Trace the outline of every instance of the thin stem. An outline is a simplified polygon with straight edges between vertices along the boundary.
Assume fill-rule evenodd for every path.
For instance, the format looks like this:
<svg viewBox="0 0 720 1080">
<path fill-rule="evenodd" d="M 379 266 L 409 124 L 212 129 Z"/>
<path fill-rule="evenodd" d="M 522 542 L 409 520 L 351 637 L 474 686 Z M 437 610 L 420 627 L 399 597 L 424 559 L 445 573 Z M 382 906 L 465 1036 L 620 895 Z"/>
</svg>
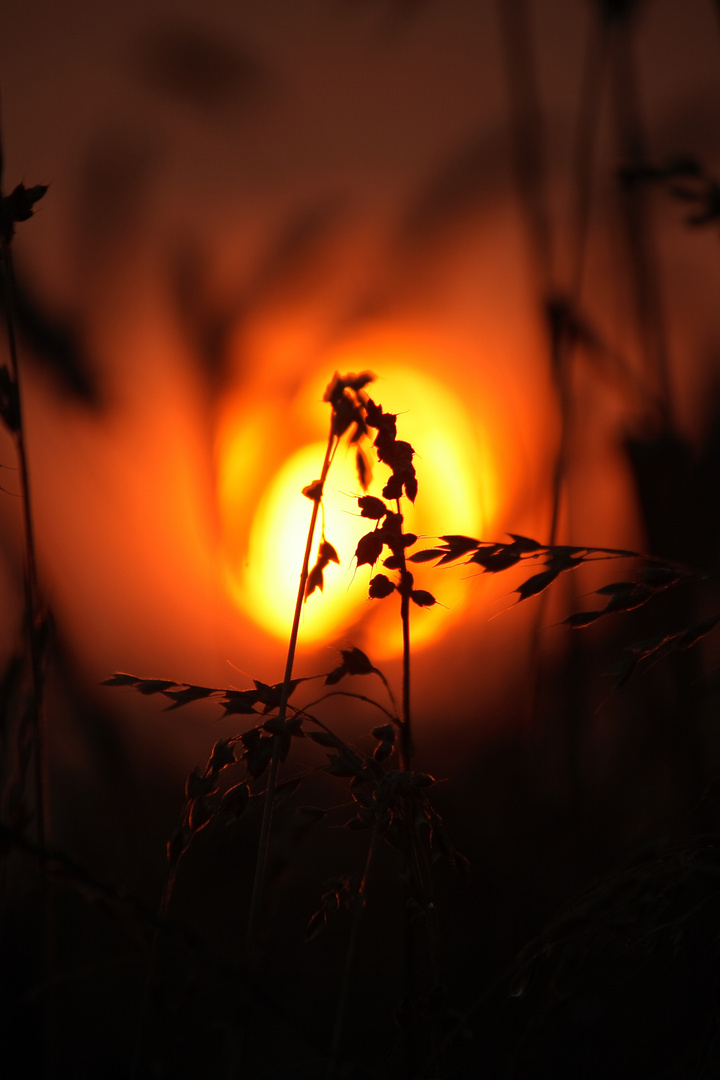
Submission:
<svg viewBox="0 0 720 1080">
<path fill-rule="evenodd" d="M 24 738 L 24 726 L 28 724 L 33 746 L 34 797 L 39 868 L 44 883 L 45 959 L 48 975 L 53 976 L 57 958 L 57 932 L 55 911 L 51 893 L 48 887 L 47 840 L 47 820 L 44 749 L 42 647 L 40 637 L 42 618 L 27 453 L 24 432 L 23 404 L 20 389 L 20 370 L 15 321 L 16 303 L 16 287 L 11 246 L 12 232 L 0 242 L 0 295 L 4 300 L 6 333 L 8 346 L 9 368 L 6 372 L 7 413 L 5 420 L 14 440 L 20 476 L 25 564 L 24 571 L 25 626 L 30 664 L 31 689 L 26 713 L 22 716 L 19 740 Z M 55 1076 L 54 1051 L 58 1037 L 57 1014 L 48 1007 L 45 1011 L 46 1042 L 45 1061 L 48 1080 Z M 2 181 L 2 153 L 0 140 L 0 186 Z"/>
<path fill-rule="evenodd" d="M 161 900 L 159 922 L 155 925 L 152 937 L 150 951 L 139 1006 L 128 1076 L 128 1080 L 136 1080 L 139 1068 L 143 1041 L 150 1004 L 150 996 L 156 968 L 159 949 L 159 943 L 162 926 L 166 916 L 167 902 L 167 889 Z"/>
<path fill-rule="evenodd" d="M 304 717 L 330 732 L 330 730 L 327 726 L 306 711 L 317 705 L 325 702 L 332 697 L 337 696 L 354 699 L 367 703 L 382 712 L 391 721 L 397 724 L 398 719 L 397 712 L 393 713 L 375 700 L 365 695 L 353 692 L 345 691 L 332 691 L 324 695 L 320 698 L 305 705 L 300 711 Z"/>
<path fill-rule="evenodd" d="M 31 503 L 30 483 L 22 413 L 22 398 L 20 391 L 17 339 L 14 316 L 15 283 L 11 248 L 4 244 L 0 252 L 0 265 L 2 269 L 2 292 L 5 297 L 5 317 L 10 365 L 10 376 L 17 403 L 17 425 L 13 433 L 18 461 L 22 495 L 21 499 L 25 548 L 25 565 L 24 582 L 27 636 L 31 670 L 32 692 L 29 707 L 29 719 L 33 734 L 35 791 L 38 848 L 44 852 L 46 845 L 45 775 L 43 747 L 42 700 L 43 681 L 41 668 L 40 645 L 38 638 L 40 611 L 36 548 Z"/>
<path fill-rule="evenodd" d="M 366 908 L 366 893 L 370 869 L 376 847 L 379 828 L 379 817 L 376 816 L 361 880 L 353 904 L 353 922 L 344 967 L 335 1020 L 331 1049 L 331 1056 L 327 1080 L 334 1080 L 338 1072 L 340 1049 L 344 1030 L 353 972 L 357 953 L 362 917 Z"/>
<path fill-rule="evenodd" d="M 404 961 L 405 993 L 406 999 L 411 1008 L 415 1002 L 416 990 L 418 983 L 415 949 L 414 930 L 410 903 L 412 896 L 407 868 L 407 856 L 406 858 L 406 877 L 404 890 L 405 900 L 403 944 Z M 405 1080 L 411 1080 L 415 1072 L 415 1062 L 416 1054 L 414 1025 L 410 1025 L 405 1029 L 403 1042 L 404 1052 L 404 1070 Z"/>
<path fill-rule="evenodd" d="M 411 735 L 411 704 L 410 693 L 411 689 L 410 668 L 410 597 L 412 576 L 408 571 L 403 547 L 398 553 L 400 560 L 400 581 L 402 638 L 403 645 L 402 678 L 402 713 L 400 731 L 399 760 L 401 769 L 409 771 L 414 750 Z M 399 498 L 396 502 L 397 513 L 401 514 Z"/>
<path fill-rule="evenodd" d="M 305 596 L 314 536 L 325 482 L 337 447 L 337 438 L 334 433 L 334 413 L 331 419 L 330 431 L 317 492 L 313 499 L 313 507 L 305 549 L 288 648 L 285 670 L 277 719 L 281 723 L 285 720 L 300 623 Z M 257 862 L 249 911 L 247 933 L 247 942 L 250 947 L 255 943 L 265 887 L 273 812 L 280 761 L 280 738 L 275 735 L 266 788 L 260 833 Z"/>
<path fill-rule="evenodd" d="M 512 3 L 498 0 L 496 7 L 507 78 L 514 173 L 532 258 L 540 292 L 546 296 L 552 293 L 554 250 L 548 193 L 547 148 L 532 23 L 526 0 L 516 0 Z"/>
<path fill-rule="evenodd" d="M 674 403 L 664 299 L 660 274 L 660 265 L 653 232 L 652 203 L 646 190 L 638 184 L 630 184 L 623 189 L 621 207 L 629 272 L 629 282 L 633 295 L 638 338 L 643 364 L 654 382 L 658 399 L 659 419 L 666 431 L 672 431 L 675 425 Z M 627 168 L 641 167 L 648 162 L 647 139 L 639 92 L 637 67 L 634 51 L 634 25 L 630 22 L 614 23 L 612 70 L 616 130 L 620 154 Z"/>
<path fill-rule="evenodd" d="M 410 769 L 413 752 L 413 746 L 411 736 L 411 715 L 410 692 L 411 685 L 410 668 L 410 597 L 404 592 L 401 598 L 401 612 L 403 647 L 402 709 L 402 724 L 400 744 L 400 758 L 401 768 L 406 771 Z"/>
<path fill-rule="evenodd" d="M 572 257 L 569 295 L 573 306 L 578 307 L 582 295 L 594 190 L 595 159 L 600 130 L 601 108 L 607 68 L 609 39 L 607 23 L 603 20 L 599 29 L 592 21 L 589 26 L 579 96 L 579 104 L 575 133 L 574 158 L 574 250 Z"/>
</svg>

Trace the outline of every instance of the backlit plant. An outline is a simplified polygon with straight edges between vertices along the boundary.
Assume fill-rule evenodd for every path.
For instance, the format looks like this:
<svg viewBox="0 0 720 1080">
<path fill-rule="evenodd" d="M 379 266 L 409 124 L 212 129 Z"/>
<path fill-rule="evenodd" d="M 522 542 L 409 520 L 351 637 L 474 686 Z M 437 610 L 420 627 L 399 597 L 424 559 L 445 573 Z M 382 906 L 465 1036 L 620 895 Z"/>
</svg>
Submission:
<svg viewBox="0 0 720 1080">
<path fill-rule="evenodd" d="M 467 862 L 454 846 L 431 799 L 434 777 L 413 769 L 414 754 L 411 697 L 411 613 L 413 606 L 430 607 L 436 603 L 433 593 L 416 587 L 411 567 L 417 564 L 461 564 L 489 575 L 530 565 L 534 571 L 515 588 L 518 604 L 540 594 L 561 575 L 596 560 L 642 559 L 636 552 L 620 549 L 543 544 L 519 534 L 494 543 L 460 535 L 440 535 L 434 545 L 417 549 L 418 537 L 404 529 L 403 500 L 414 502 L 418 495 L 413 446 L 397 437 L 397 419 L 369 396 L 372 374 L 334 376 L 324 396 L 331 412 L 328 440 L 319 478 L 302 489 L 312 506 L 283 679 L 270 685 L 255 679 L 252 689 L 216 688 L 117 672 L 106 685 L 134 687 L 140 694 L 164 694 L 173 709 L 203 699 L 216 701 L 227 717 L 244 717 L 248 726 L 235 735 L 217 740 L 205 765 L 193 769 L 186 780 L 183 820 L 167 844 L 169 874 L 160 912 L 166 917 L 184 856 L 196 836 L 214 822 L 234 823 L 251 809 L 262 807 L 255 874 L 247 921 L 247 945 L 250 962 L 262 956 L 263 922 L 274 814 L 279 807 L 298 793 L 309 771 L 293 769 L 292 748 L 297 740 L 308 740 L 326 752 L 322 771 L 349 785 L 344 828 L 368 834 L 363 868 L 327 883 L 307 927 L 307 940 L 314 940 L 339 911 L 348 910 L 352 918 L 331 1044 L 327 1052 L 329 1075 L 334 1077 L 343 1059 L 343 1039 L 369 880 L 380 841 L 397 851 L 411 951 L 406 957 L 406 994 L 396 1016 L 405 1033 L 406 1062 L 435 1053 L 442 1030 L 463 1033 L 462 1019 L 448 1008 L 438 960 L 438 915 L 434 902 L 433 867 L 441 858 L 465 875 Z M 294 666 L 303 606 L 324 585 L 324 572 L 341 558 L 322 527 L 316 543 L 326 481 L 341 440 L 355 449 L 358 478 L 366 493 L 357 498 L 358 513 L 370 526 L 353 552 L 357 568 L 371 567 L 368 598 L 376 602 L 398 597 L 402 641 L 402 689 L 399 705 L 385 676 L 365 652 L 354 646 L 341 650 L 338 665 L 319 676 L 296 676 Z M 578 630 L 605 616 L 642 607 L 663 591 L 698 578 L 687 570 L 659 560 L 645 560 L 633 577 L 597 588 L 602 606 L 568 615 L 563 622 Z M 720 614 L 691 627 L 632 645 L 613 671 L 616 689 L 626 682 L 639 663 L 671 651 L 688 649 L 720 622 Z M 353 745 L 342 728 L 342 700 L 358 702 L 373 710 L 379 721 L 372 728 L 370 750 Z M 385 703 L 343 687 L 353 676 L 373 676 L 383 684 Z M 369 442 L 379 465 L 390 471 L 379 496 L 367 493 L 370 474 Z M 323 692 L 316 700 L 295 704 L 299 686 L 322 680 Z M 327 809 L 303 805 L 295 810 L 309 826 L 324 820 Z M 319 717 L 317 707 L 332 700 L 337 708 L 332 725 Z"/>
</svg>

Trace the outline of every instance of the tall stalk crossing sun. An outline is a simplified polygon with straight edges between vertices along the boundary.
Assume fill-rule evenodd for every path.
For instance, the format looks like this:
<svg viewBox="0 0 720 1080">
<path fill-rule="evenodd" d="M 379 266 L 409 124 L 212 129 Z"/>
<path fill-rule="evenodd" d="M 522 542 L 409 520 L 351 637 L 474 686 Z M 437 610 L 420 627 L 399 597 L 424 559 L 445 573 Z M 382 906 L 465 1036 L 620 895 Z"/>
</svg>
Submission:
<svg viewBox="0 0 720 1080">
<path fill-rule="evenodd" d="M 228 591 L 247 616 L 269 635 L 285 639 L 292 619 L 312 506 L 301 490 L 319 477 L 326 446 L 327 405 L 321 404 L 328 371 L 307 385 L 290 406 L 259 408 L 246 394 L 229 409 L 220 441 L 219 490 L 224 536 L 224 567 Z M 461 533 L 479 537 L 493 521 L 496 502 L 494 472 L 479 444 L 480 435 L 460 399 L 431 375 L 400 365 L 384 365 L 370 391 L 386 411 L 398 412 L 398 436 L 413 444 L 419 489 L 416 506 L 403 499 L 406 529 L 420 536 L 436 537 L 440 533 Z M 338 554 L 339 563 L 330 562 L 324 573 L 324 589 L 309 596 L 304 606 L 300 637 L 307 644 L 333 641 L 359 622 L 371 624 L 374 654 L 388 656 L 400 650 L 396 623 L 385 606 L 367 599 L 368 566 L 356 570 L 354 554 L 360 536 L 367 532 L 368 521 L 359 516 L 357 497 L 363 493 L 357 474 L 355 449 L 342 440 L 325 483 L 323 506 L 313 543 L 312 566 L 323 534 Z M 458 571 L 434 575 L 433 591 L 439 603 L 432 611 L 419 611 L 413 625 L 414 646 L 436 639 L 466 604 L 467 583 Z M 376 462 L 368 493 L 379 496 L 390 472 Z M 299 439 L 291 443 L 288 417 L 303 416 Z M 423 568 L 416 567 L 418 586 L 423 587 Z M 363 632 L 356 626 L 354 640 Z"/>
</svg>

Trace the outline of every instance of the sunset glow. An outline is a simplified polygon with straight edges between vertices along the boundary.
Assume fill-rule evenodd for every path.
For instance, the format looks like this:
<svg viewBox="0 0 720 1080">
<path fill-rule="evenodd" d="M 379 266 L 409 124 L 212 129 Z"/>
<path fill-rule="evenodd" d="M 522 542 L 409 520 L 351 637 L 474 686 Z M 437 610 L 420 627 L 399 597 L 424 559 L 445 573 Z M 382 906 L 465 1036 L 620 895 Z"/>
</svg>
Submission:
<svg viewBox="0 0 720 1080">
<path fill-rule="evenodd" d="M 463 0 L 276 0 L 272 3 L 0 0 L 0 942 L 0 1078 L 394 1078 L 719 1078 L 720 685 L 720 0 Z"/>
<path fill-rule="evenodd" d="M 287 635 L 293 612 L 312 505 L 300 492 L 318 476 L 326 445 L 318 440 L 292 449 L 248 498 L 246 484 L 239 485 L 244 453 L 251 468 L 263 460 L 257 425 L 252 438 L 242 436 L 243 416 L 238 410 L 235 421 L 239 431 L 221 465 L 221 503 L 228 534 L 234 538 L 235 550 L 226 549 L 226 577 L 230 593 L 241 608 L 264 630 L 281 639 Z M 387 411 L 398 411 L 398 432 L 415 446 L 419 493 L 415 507 L 403 501 L 407 530 L 432 539 L 441 532 L 459 532 L 477 536 L 492 521 L 496 482 L 490 461 L 478 468 L 478 435 L 472 419 L 457 397 L 431 376 L 403 366 L 387 365 L 370 391 Z M 330 564 L 325 573 L 324 592 L 309 596 L 304 608 L 301 635 L 306 644 L 334 638 L 362 619 L 372 619 L 375 653 L 392 654 L 399 650 L 396 611 L 389 619 L 388 604 L 367 601 L 368 566 L 356 573 L 353 555 L 359 538 L 373 526 L 359 516 L 356 499 L 362 493 L 356 473 L 354 452 L 341 444 L 326 484 L 324 503 L 324 535 L 339 553 L 340 565 Z M 414 633 L 415 644 L 433 641 L 466 604 L 466 584 L 458 573 L 436 576 L 438 607 L 418 613 Z M 375 462 L 371 493 L 379 495 L 387 477 L 385 467 Z M 321 389 L 314 397 L 319 432 L 327 422 L 327 406 L 320 403 Z M 430 571 L 417 567 L 416 579 L 422 588 Z M 263 425 L 263 437 L 271 444 L 274 437 L 271 425 Z M 323 528 L 320 522 L 314 540 L 313 559 Z"/>
</svg>

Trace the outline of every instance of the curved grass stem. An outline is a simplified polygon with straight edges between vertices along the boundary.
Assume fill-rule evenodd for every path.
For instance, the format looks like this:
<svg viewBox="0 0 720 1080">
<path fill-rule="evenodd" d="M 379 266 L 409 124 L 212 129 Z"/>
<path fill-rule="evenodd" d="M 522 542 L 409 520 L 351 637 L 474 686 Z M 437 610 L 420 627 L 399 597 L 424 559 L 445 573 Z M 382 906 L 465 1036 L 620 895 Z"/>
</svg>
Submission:
<svg viewBox="0 0 720 1080">
<path fill-rule="evenodd" d="M 288 648 L 278 713 L 278 719 L 281 725 L 287 714 L 287 708 L 300 623 L 309 573 L 310 560 L 317 521 L 321 505 L 324 486 L 337 447 L 338 439 L 334 432 L 334 418 L 333 414 L 321 475 L 313 495 L 313 508 L 306 543 Z M 281 737 L 275 736 L 264 801 L 256 867 L 247 926 L 247 943 L 250 948 L 255 945 L 265 889 L 273 813 L 280 761 Z"/>
</svg>

